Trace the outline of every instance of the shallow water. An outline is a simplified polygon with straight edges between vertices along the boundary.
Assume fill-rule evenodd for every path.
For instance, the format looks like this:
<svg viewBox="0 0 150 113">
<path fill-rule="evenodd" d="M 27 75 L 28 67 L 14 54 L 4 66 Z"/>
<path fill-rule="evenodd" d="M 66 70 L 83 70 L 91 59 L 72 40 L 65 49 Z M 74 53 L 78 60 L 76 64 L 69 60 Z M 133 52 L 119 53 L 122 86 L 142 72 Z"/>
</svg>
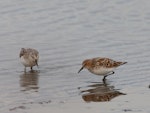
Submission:
<svg viewBox="0 0 150 113">
<path fill-rule="evenodd" d="M 45 110 L 46 113 L 52 111 L 57 112 L 62 111 L 66 112 L 80 110 L 91 112 L 100 111 L 108 113 L 119 113 L 123 112 L 148 113 L 150 112 L 150 90 L 148 87 L 150 84 L 150 66 L 150 58 L 149 60 L 150 52 L 150 9 L 149 5 L 150 1 L 146 0 L 142 1 L 138 0 L 127 1 L 121 0 L 110 1 L 102 0 L 67 0 L 63 1 L 59 0 L 32 0 L 28 1 L 22 0 L 21 1 L 17 0 L 12 1 L 8 0 L 1 0 L 0 3 L 0 40 L 0 65 L 0 111 L 4 113 L 11 112 L 36 112 L 35 109 Z M 127 61 L 128 63 L 116 69 L 115 74 L 107 78 L 107 83 L 105 84 L 101 82 L 102 77 L 93 75 L 86 70 L 82 71 L 79 75 L 77 72 L 81 67 L 82 60 L 89 58 L 98 57 L 98 56 L 111 58 L 120 61 Z M 27 47 L 36 48 L 40 54 L 39 68 L 34 67 L 35 72 L 29 72 L 26 74 L 23 72 L 24 68 L 19 61 L 19 52 L 22 47 Z M 101 94 L 105 89 L 106 93 L 110 92 L 114 95 L 119 92 L 127 95 L 121 95 L 115 96 L 111 99 L 104 102 L 91 102 L 94 97 L 93 94 Z M 88 102 L 84 100 L 84 95 L 93 95 L 88 98 Z"/>
</svg>

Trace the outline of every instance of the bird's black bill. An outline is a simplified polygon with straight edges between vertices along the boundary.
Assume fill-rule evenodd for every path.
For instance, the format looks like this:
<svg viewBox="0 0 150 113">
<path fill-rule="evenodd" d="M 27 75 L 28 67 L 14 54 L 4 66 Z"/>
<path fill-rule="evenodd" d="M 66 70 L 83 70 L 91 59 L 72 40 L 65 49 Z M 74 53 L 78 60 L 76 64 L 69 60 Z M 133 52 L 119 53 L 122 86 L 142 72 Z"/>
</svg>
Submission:
<svg viewBox="0 0 150 113">
<path fill-rule="evenodd" d="M 82 68 L 77 72 L 80 73 L 81 69 L 82 71 L 84 67 L 80 67 Z"/>
</svg>

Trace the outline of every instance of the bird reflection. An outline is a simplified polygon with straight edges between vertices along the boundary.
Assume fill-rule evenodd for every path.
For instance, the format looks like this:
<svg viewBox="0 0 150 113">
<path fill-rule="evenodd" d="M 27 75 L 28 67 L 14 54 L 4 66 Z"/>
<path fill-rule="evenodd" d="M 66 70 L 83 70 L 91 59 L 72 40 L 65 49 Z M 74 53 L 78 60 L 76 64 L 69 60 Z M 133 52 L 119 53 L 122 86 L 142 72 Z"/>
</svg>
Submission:
<svg viewBox="0 0 150 113">
<path fill-rule="evenodd" d="M 105 82 L 101 83 L 95 83 L 86 87 L 89 89 L 83 90 L 81 91 L 82 97 L 84 101 L 89 102 L 100 102 L 109 101 L 114 98 L 120 95 L 125 95 L 125 94 L 120 92 L 115 89 L 114 90 L 114 86 L 111 86 Z"/>
<path fill-rule="evenodd" d="M 38 86 L 38 80 L 39 76 L 38 73 L 40 72 L 35 71 L 32 71 L 25 73 L 21 75 L 20 76 L 20 85 L 22 89 L 21 91 L 27 91 L 31 90 L 37 92 L 38 92 L 39 87 Z"/>
</svg>

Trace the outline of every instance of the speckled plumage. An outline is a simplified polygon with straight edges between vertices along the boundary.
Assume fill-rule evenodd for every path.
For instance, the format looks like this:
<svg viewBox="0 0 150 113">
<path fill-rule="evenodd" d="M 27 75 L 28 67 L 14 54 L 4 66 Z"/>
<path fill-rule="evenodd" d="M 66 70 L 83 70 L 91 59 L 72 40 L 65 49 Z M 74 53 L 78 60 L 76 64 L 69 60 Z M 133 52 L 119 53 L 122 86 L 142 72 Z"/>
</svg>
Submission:
<svg viewBox="0 0 150 113">
<path fill-rule="evenodd" d="M 84 68 L 88 69 L 91 73 L 98 75 L 100 75 L 104 76 L 103 80 L 105 80 L 105 78 L 109 75 L 114 74 L 114 69 L 120 66 L 121 65 L 126 64 L 124 63 L 128 63 L 126 62 L 115 61 L 113 60 L 108 58 L 104 58 L 98 57 L 97 58 L 87 59 L 83 61 L 81 69 L 78 71 L 78 73 Z"/>
</svg>

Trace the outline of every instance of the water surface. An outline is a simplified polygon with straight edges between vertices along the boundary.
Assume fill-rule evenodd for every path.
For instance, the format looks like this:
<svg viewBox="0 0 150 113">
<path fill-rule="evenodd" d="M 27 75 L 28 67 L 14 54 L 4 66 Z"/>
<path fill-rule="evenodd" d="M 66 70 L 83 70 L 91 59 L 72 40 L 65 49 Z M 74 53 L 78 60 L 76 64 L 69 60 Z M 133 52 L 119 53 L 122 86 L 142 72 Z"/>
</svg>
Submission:
<svg viewBox="0 0 150 113">
<path fill-rule="evenodd" d="M 149 60 L 150 52 L 150 6 L 149 8 L 150 1 L 130 0 L 116 0 L 112 1 L 100 0 L 67 0 L 63 1 L 59 0 L 32 0 L 28 1 L 22 0 L 1 0 L 0 3 L 0 40 L 0 65 L 0 111 L 4 113 L 11 112 L 28 112 L 37 113 L 41 110 L 47 112 L 68 112 L 72 111 L 83 112 L 92 112 L 119 113 L 123 112 L 148 113 L 150 112 L 149 103 L 150 105 L 150 92 L 148 87 L 150 84 L 150 66 L 150 58 Z M 85 70 L 79 74 L 77 73 L 81 66 L 82 60 L 89 58 L 98 57 L 98 56 L 111 58 L 120 61 L 126 61 L 129 63 L 116 69 L 115 74 L 107 78 L 107 87 L 101 82 L 102 77 L 96 76 Z M 29 47 L 37 49 L 40 54 L 39 69 L 34 67 L 35 72 L 26 74 L 23 72 L 24 68 L 19 61 L 19 52 L 22 47 Z M 101 88 L 106 91 L 106 95 L 109 91 L 113 94 L 127 94 L 125 95 L 119 95 L 105 102 L 101 102 L 85 101 L 83 97 L 93 94 L 100 94 Z"/>
</svg>

